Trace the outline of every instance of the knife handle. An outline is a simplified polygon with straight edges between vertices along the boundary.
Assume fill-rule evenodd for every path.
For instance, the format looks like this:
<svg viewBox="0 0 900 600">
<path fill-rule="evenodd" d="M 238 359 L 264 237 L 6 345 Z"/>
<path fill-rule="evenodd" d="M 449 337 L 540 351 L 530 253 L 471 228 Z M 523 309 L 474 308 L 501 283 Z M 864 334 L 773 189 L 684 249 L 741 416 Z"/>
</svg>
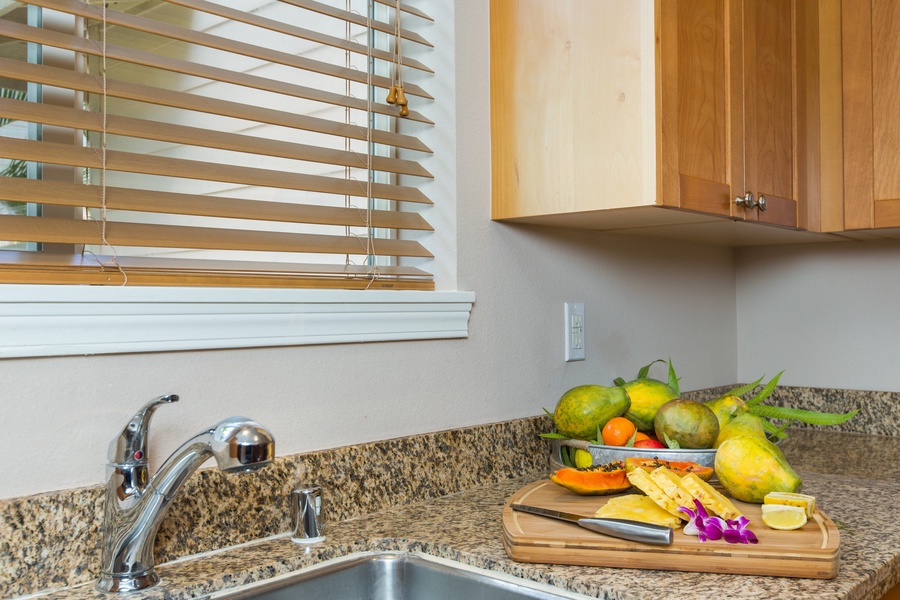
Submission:
<svg viewBox="0 0 900 600">
<path fill-rule="evenodd" d="M 674 530 L 670 527 L 630 520 L 610 518 L 586 518 L 578 520 L 578 524 L 584 528 L 611 536 L 636 542 L 659 545 L 672 545 L 674 538 Z"/>
</svg>

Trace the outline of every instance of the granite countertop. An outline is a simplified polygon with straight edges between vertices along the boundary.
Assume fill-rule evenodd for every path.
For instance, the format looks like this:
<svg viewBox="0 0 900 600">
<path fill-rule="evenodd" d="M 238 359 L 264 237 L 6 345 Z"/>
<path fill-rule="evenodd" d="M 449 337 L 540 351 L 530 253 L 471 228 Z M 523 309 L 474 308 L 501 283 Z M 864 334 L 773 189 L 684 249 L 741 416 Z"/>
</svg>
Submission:
<svg viewBox="0 0 900 600">
<path fill-rule="evenodd" d="M 815 495 L 819 506 L 841 527 L 841 570 L 835 579 L 825 580 L 517 563 L 509 559 L 502 545 L 501 512 L 509 496 L 527 483 L 547 477 L 544 471 L 442 497 L 326 525 L 327 541 L 307 547 L 292 543 L 287 534 L 159 566 L 163 584 L 128 598 L 189 598 L 294 570 L 331 558 L 361 551 L 395 551 L 425 553 L 557 586 L 600 598 L 628 600 L 728 598 L 877 599 L 900 582 L 900 521 L 896 517 L 900 492 L 900 465 L 894 459 L 900 455 L 900 438 L 797 430 L 782 446 L 793 467 L 804 478 L 804 492 Z M 43 598 L 108 598 L 87 584 L 39 596 Z"/>
</svg>

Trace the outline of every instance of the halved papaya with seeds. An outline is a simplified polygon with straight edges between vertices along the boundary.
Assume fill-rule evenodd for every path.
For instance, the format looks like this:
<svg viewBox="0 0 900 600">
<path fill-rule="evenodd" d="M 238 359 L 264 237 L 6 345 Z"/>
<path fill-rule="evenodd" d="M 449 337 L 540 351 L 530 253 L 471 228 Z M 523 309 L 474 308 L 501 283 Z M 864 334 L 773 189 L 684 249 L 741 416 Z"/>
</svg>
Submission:
<svg viewBox="0 0 900 600">
<path fill-rule="evenodd" d="M 713 468 L 704 466 L 694 462 L 686 461 L 672 461 L 655 458 L 630 457 L 625 459 L 624 463 L 626 472 L 630 472 L 636 469 L 642 469 L 648 472 L 648 473 L 660 467 L 665 467 L 670 471 L 681 477 L 693 472 L 700 478 L 705 481 L 710 481 L 715 472 Z"/>
<path fill-rule="evenodd" d="M 568 467 L 560 469 L 550 476 L 551 481 L 581 495 L 608 495 L 620 493 L 629 490 L 632 486 L 626 475 L 625 467 L 623 461 L 614 461 L 609 463 L 580 468 Z"/>
</svg>

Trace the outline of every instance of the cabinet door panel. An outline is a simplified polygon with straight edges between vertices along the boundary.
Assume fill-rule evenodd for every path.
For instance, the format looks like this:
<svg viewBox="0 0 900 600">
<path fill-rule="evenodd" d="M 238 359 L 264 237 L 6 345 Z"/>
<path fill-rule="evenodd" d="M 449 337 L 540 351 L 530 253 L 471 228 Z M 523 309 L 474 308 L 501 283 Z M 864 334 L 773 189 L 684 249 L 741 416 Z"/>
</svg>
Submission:
<svg viewBox="0 0 900 600">
<path fill-rule="evenodd" d="M 683 174 L 711 181 L 726 182 L 726 90 L 724 12 L 722 3 L 714 0 L 680 0 L 678 4 L 678 42 L 679 140 L 679 161 Z"/>
<path fill-rule="evenodd" d="M 730 131 L 732 111 L 728 105 L 734 91 L 734 74 L 729 71 L 730 51 L 726 16 L 732 3 L 719 0 L 669 0 L 657 3 L 660 44 L 658 57 L 660 76 L 660 132 L 661 196 L 664 204 L 727 216 L 731 216 L 731 144 L 734 140 Z"/>
<path fill-rule="evenodd" d="M 900 150 L 900 41 L 895 33 L 900 19 L 900 0 L 861 0 L 857 2 L 843 2 L 841 6 L 842 28 L 843 153 L 844 195 L 844 228 L 848 230 L 877 228 L 900 227 L 900 165 L 897 160 Z"/>
<path fill-rule="evenodd" d="M 785 198 L 793 198 L 792 65 L 792 24 L 791 3 L 769 0 L 755 0 L 745 4 L 745 144 L 747 154 L 745 177 L 759 192 Z"/>
<path fill-rule="evenodd" d="M 900 22 L 900 2 L 893 0 L 874 0 L 872 4 L 872 69 L 873 83 L 872 98 L 873 106 L 874 168 L 874 199 L 876 203 L 900 199 L 900 120 L 900 40 L 897 35 L 897 27 Z M 878 222 L 879 213 L 876 208 L 876 227 L 887 226 Z"/>
</svg>

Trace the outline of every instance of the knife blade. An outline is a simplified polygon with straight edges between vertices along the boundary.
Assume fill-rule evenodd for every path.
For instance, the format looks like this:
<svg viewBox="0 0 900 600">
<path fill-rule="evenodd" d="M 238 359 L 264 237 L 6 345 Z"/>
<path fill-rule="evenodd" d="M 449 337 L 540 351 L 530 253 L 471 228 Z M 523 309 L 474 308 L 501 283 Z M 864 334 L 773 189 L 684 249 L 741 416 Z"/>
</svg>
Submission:
<svg viewBox="0 0 900 600">
<path fill-rule="evenodd" d="M 671 545 L 674 538 L 674 530 L 670 527 L 626 519 L 590 517 L 522 504 L 511 504 L 510 506 L 513 510 L 555 519 L 575 524 L 592 531 L 618 538 L 643 543 L 658 545 Z"/>
</svg>

